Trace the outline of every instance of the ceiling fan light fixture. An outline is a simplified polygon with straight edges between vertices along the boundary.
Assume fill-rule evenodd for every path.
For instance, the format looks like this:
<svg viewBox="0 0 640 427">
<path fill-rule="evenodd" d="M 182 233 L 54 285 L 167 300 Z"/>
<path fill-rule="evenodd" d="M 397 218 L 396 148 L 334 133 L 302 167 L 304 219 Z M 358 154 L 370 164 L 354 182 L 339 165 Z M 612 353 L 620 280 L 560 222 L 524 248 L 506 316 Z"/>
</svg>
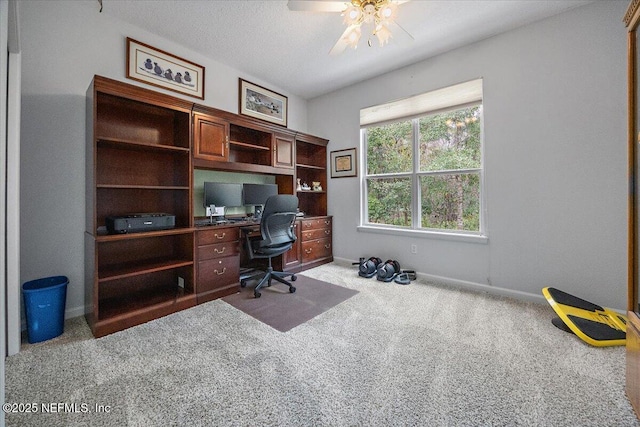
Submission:
<svg viewBox="0 0 640 427">
<path fill-rule="evenodd" d="M 362 10 L 358 7 L 352 4 L 347 7 L 343 13 L 344 19 L 344 24 L 348 26 L 355 25 L 359 24 L 362 18 Z"/>
<path fill-rule="evenodd" d="M 374 33 L 378 39 L 379 43 L 381 47 L 385 45 L 389 40 L 392 36 L 391 32 L 390 31 L 387 27 L 387 26 L 382 23 L 380 23 L 376 26 L 375 33 Z"/>
<path fill-rule="evenodd" d="M 395 20 L 398 2 L 394 0 L 352 0 L 347 5 L 342 14 L 344 17 L 344 24 L 348 26 L 341 39 L 345 43 L 355 49 L 361 37 L 362 31 L 362 26 L 366 24 L 373 27 L 371 34 L 377 37 L 381 47 L 387 44 L 392 35 L 387 25 Z M 371 46 L 371 39 L 367 42 Z"/>
<path fill-rule="evenodd" d="M 361 27 L 357 25 L 354 25 L 351 29 L 346 32 L 343 38 L 347 45 L 355 49 L 357 48 L 359 40 L 360 40 L 361 36 Z"/>
<path fill-rule="evenodd" d="M 371 3 L 366 3 L 362 8 L 363 19 L 364 23 L 371 23 L 375 21 L 377 13 L 377 9 L 375 5 Z"/>
<path fill-rule="evenodd" d="M 392 2 L 386 2 L 386 4 L 384 4 L 379 8 L 378 12 L 378 16 L 379 20 L 384 21 L 390 20 L 395 18 L 395 14 L 397 6 L 397 4 Z"/>
</svg>

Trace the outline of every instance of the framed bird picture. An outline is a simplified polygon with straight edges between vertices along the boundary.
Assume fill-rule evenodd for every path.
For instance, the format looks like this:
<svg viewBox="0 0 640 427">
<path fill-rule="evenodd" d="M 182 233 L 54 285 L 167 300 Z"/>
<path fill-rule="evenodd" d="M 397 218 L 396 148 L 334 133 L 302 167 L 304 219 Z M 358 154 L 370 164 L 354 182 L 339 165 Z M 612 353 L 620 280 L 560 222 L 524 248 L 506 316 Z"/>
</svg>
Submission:
<svg viewBox="0 0 640 427">
<path fill-rule="evenodd" d="M 205 67 L 199 65 L 146 44 L 127 37 L 127 66 L 126 77 L 132 79 L 173 91 L 189 95 L 204 100 Z"/>
</svg>

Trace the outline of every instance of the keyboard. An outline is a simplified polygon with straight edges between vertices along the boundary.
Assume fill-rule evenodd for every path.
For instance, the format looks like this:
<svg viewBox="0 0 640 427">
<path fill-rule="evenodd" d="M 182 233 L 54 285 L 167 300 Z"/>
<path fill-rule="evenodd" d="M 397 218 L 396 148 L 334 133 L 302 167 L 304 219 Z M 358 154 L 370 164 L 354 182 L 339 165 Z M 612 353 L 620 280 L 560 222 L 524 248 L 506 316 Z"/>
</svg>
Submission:
<svg viewBox="0 0 640 427">
<path fill-rule="evenodd" d="M 253 222 L 252 218 L 242 217 L 237 217 L 233 218 L 228 218 L 223 220 L 215 219 L 211 223 L 210 219 L 202 219 L 194 221 L 194 225 L 198 227 L 205 226 L 219 225 L 228 224 L 232 224 L 246 222 Z"/>
<path fill-rule="evenodd" d="M 245 217 L 242 217 L 238 218 L 228 218 L 225 220 L 229 223 L 247 222 L 248 220 L 249 219 Z"/>
</svg>

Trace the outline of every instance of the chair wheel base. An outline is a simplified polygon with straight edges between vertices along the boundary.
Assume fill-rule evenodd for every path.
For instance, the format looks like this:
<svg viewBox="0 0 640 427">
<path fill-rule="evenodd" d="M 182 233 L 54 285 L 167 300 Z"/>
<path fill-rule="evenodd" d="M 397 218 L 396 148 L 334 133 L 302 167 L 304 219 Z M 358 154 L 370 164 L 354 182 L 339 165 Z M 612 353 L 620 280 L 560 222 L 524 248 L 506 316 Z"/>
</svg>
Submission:
<svg viewBox="0 0 640 427">
<path fill-rule="evenodd" d="M 291 281 L 296 281 L 297 279 L 297 277 L 294 273 L 291 277 Z"/>
<path fill-rule="evenodd" d="M 259 292 L 254 292 L 254 296 L 255 298 L 259 298 L 261 297 L 261 293 Z"/>
<path fill-rule="evenodd" d="M 296 288 L 292 286 L 289 288 L 289 292 L 291 293 L 295 293 L 296 292 Z"/>
</svg>

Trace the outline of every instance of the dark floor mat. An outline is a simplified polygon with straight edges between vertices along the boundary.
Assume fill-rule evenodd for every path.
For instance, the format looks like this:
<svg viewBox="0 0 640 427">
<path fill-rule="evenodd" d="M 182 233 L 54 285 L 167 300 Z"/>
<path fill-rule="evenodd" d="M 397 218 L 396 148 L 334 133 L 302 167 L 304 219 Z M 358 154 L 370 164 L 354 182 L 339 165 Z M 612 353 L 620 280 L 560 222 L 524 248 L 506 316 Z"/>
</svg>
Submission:
<svg viewBox="0 0 640 427">
<path fill-rule="evenodd" d="M 240 292 L 224 297 L 224 301 L 247 314 L 280 331 L 285 332 L 317 316 L 358 293 L 357 291 L 314 279 L 301 275 L 297 275 L 297 279 L 293 284 L 297 289 L 295 293 L 290 293 L 287 287 L 276 282 L 270 287 L 261 288 L 261 298 L 254 298 L 253 289 L 256 283 L 252 281 L 248 281 L 246 288 L 239 288 Z"/>
</svg>

